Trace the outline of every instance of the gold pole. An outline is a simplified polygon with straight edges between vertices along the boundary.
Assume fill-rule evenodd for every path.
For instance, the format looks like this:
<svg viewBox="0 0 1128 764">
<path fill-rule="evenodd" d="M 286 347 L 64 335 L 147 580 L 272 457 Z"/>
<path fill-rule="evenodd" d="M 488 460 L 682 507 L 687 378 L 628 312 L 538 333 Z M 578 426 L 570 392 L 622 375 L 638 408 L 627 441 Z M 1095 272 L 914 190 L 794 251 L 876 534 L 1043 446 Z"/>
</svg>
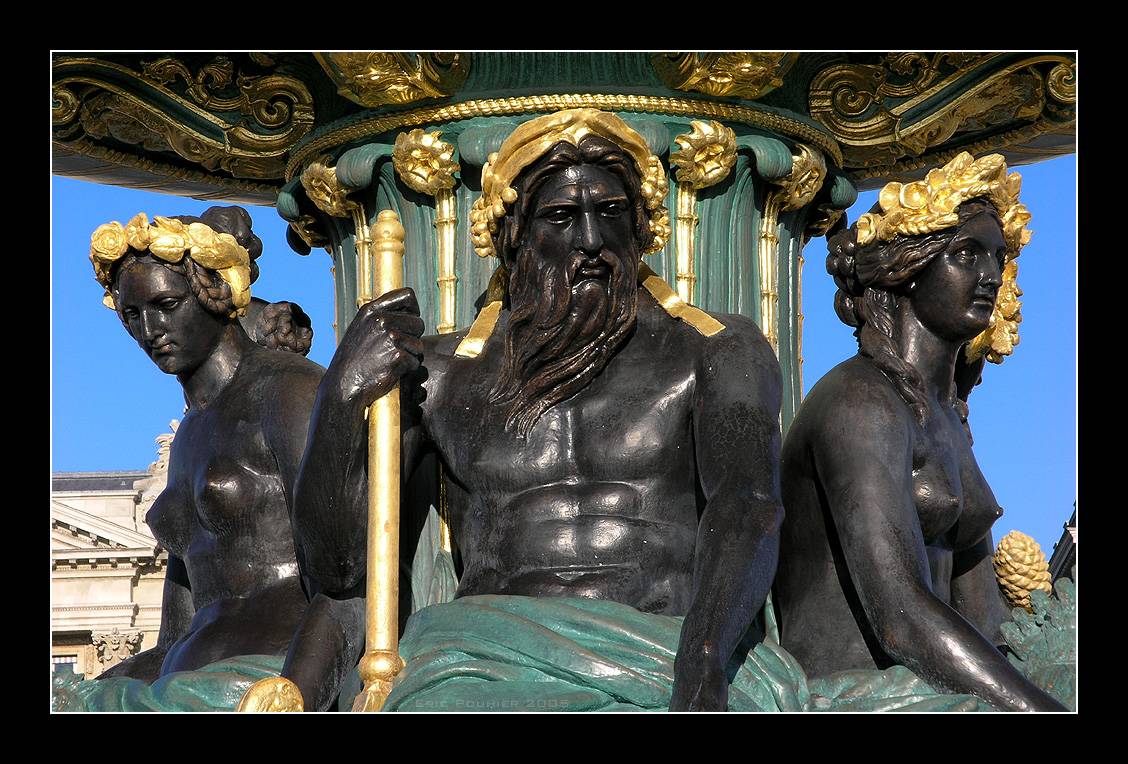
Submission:
<svg viewBox="0 0 1128 764">
<path fill-rule="evenodd" d="M 694 304 L 694 287 L 697 279 L 695 271 L 695 241 L 694 234 L 699 218 L 696 210 L 697 190 L 691 183 L 679 182 L 676 206 L 676 286 L 679 297 L 688 304 Z"/>
<path fill-rule="evenodd" d="M 456 329 L 456 289 L 457 277 L 455 273 L 455 237 L 457 220 L 456 197 L 453 189 L 440 189 L 435 193 L 436 209 L 435 224 L 438 248 L 437 258 L 438 262 L 439 318 L 437 332 L 441 334 L 452 332 Z"/>
<path fill-rule="evenodd" d="M 804 315 L 802 307 L 802 278 L 803 268 L 805 260 L 801 253 L 806 242 L 805 238 L 801 243 L 798 259 L 798 268 L 796 276 L 797 284 L 798 320 L 797 352 L 798 356 L 798 378 L 800 394 L 802 396 L 803 384 L 803 356 L 802 347 L 803 335 Z"/>
<path fill-rule="evenodd" d="M 761 298 L 760 302 L 761 326 L 773 350 L 778 354 L 778 331 L 777 320 L 778 296 L 778 276 L 777 259 L 778 237 L 777 230 L 779 210 L 783 196 L 779 193 L 769 193 L 766 200 L 761 225 L 758 250 Z"/>
<path fill-rule="evenodd" d="M 400 475 L 400 398 L 398 385 L 373 403 L 368 410 L 369 440 L 368 465 L 368 524 L 366 602 L 366 653 L 358 667 L 365 687 L 354 702 L 352 711 L 380 711 L 391 689 L 393 680 L 404 665 L 398 653 L 398 607 Z M 404 230 L 395 211 L 385 210 L 380 212 L 372 229 L 374 244 L 374 290 L 382 295 L 403 285 Z"/>
<path fill-rule="evenodd" d="M 369 248 L 371 241 L 368 231 L 366 214 L 361 204 L 357 203 L 356 207 L 351 211 L 355 233 L 354 244 L 357 263 L 357 277 L 356 304 L 358 309 L 374 299 L 373 288 L 372 259 Z"/>
</svg>

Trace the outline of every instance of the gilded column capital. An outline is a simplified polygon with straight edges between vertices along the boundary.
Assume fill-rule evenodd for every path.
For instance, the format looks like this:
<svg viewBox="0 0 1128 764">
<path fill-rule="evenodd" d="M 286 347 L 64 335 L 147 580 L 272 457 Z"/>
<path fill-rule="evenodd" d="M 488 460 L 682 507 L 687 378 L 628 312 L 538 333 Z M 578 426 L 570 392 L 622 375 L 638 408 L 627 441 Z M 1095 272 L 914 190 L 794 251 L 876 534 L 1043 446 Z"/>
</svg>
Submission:
<svg viewBox="0 0 1128 764">
<path fill-rule="evenodd" d="M 692 132 L 676 136 L 675 143 L 679 146 L 679 150 L 670 154 L 670 165 L 677 167 L 676 178 L 679 183 L 684 183 L 697 190 L 719 183 L 727 177 L 736 160 L 736 140 L 734 131 L 718 122 L 692 120 Z"/>
<path fill-rule="evenodd" d="M 397 176 L 413 190 L 435 197 L 440 191 L 453 189 L 456 182 L 454 174 L 460 170 L 458 162 L 453 159 L 455 149 L 453 145 L 440 139 L 441 131 L 426 132 L 420 128 L 397 134 L 393 151 L 393 163 Z"/>
</svg>

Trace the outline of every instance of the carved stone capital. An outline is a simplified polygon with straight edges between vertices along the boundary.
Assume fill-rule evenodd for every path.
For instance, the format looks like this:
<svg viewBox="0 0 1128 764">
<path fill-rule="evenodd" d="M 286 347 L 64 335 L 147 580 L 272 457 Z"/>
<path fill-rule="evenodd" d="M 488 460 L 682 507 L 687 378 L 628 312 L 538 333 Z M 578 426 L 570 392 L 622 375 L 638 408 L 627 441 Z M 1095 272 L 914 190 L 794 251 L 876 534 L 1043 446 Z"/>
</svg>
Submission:
<svg viewBox="0 0 1128 764">
<path fill-rule="evenodd" d="M 109 632 L 92 632 L 92 642 L 96 652 L 98 662 L 102 665 L 103 670 L 107 669 L 138 653 L 145 634 L 141 631 L 133 631 L 121 632 L 116 628 Z"/>
</svg>

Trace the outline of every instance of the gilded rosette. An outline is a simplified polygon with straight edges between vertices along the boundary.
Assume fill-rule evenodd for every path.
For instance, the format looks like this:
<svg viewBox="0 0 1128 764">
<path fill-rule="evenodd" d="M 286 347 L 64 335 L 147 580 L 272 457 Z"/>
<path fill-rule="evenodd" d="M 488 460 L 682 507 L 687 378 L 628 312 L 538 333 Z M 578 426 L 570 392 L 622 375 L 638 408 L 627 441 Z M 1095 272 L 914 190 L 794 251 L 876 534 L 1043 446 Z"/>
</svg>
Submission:
<svg viewBox="0 0 1128 764">
<path fill-rule="evenodd" d="M 998 583 L 1005 597 L 1012 606 L 1025 608 L 1028 612 L 1033 612 L 1030 597 L 1032 592 L 1040 590 L 1048 594 L 1052 593 L 1048 564 L 1040 547 L 1034 539 L 1018 531 L 1012 531 L 999 541 L 993 560 L 993 565 Z"/>
<path fill-rule="evenodd" d="M 415 191 L 432 196 L 443 190 L 453 189 L 455 183 L 454 174 L 460 167 L 453 159 L 454 146 L 440 139 L 441 131 L 426 132 L 420 128 L 397 135 L 393 151 L 393 163 L 397 174 L 404 183 Z"/>
<path fill-rule="evenodd" d="M 90 259 L 94 268 L 96 278 L 103 286 L 108 288 L 110 283 L 110 270 L 114 262 L 126 254 L 129 247 L 124 228 L 116 220 L 96 228 L 91 237 Z"/>
<path fill-rule="evenodd" d="M 331 161 L 329 157 L 323 157 L 317 161 L 310 164 L 301 174 L 301 183 L 311 201 L 322 211 L 333 217 L 347 217 L 358 208 L 358 204 L 347 197 L 347 192 L 340 184 L 336 176 L 334 168 L 328 166 L 327 162 Z"/>
<path fill-rule="evenodd" d="M 995 206 L 1000 215 L 1008 248 L 1007 260 L 1017 257 L 1022 247 L 1029 241 L 1031 233 L 1026 227 L 1031 217 L 1027 208 L 1018 201 L 1022 178 L 1015 172 L 1008 176 L 1004 157 L 995 153 L 976 160 L 967 152 L 961 152 L 946 165 L 929 171 L 924 180 L 906 184 L 891 182 L 881 189 L 879 200 L 882 213 L 864 213 L 857 221 L 858 243 L 863 246 L 875 240 L 888 241 L 899 235 L 919 235 L 955 226 L 958 222 L 958 206 L 972 198 L 986 198 Z"/>
<path fill-rule="evenodd" d="M 716 121 L 707 121 L 692 120 L 692 132 L 676 136 L 675 141 L 681 150 L 670 154 L 670 164 L 678 168 L 675 176 L 678 182 L 687 184 L 697 190 L 714 185 L 727 177 L 736 160 L 736 147 L 735 132 Z"/>
<path fill-rule="evenodd" d="M 482 171 L 482 193 L 471 209 L 471 236 L 476 251 L 481 257 L 497 256 L 491 239 L 497 230 L 497 221 L 505 215 L 506 205 L 516 202 L 517 192 L 511 185 L 522 170 L 540 158 L 559 142 L 566 142 L 576 145 L 590 135 L 597 135 L 618 144 L 636 163 L 642 182 L 642 191 L 655 240 L 644 254 L 655 252 L 663 248 L 669 235 L 669 216 L 664 204 L 667 187 L 665 173 L 659 159 L 651 154 L 642 136 L 616 115 L 590 108 L 564 110 L 533 119 L 517 127 L 503 143 L 499 150 L 490 155 Z"/>
<path fill-rule="evenodd" d="M 102 303 L 114 310 L 115 306 L 110 290 L 112 265 L 132 248 L 139 252 L 147 252 L 166 262 L 178 264 L 186 255 L 201 266 L 216 272 L 230 287 L 235 308 L 233 315 L 242 315 L 250 301 L 250 255 L 231 234 L 217 232 L 205 223 L 186 224 L 174 218 L 155 216 L 151 226 L 145 213 L 139 213 L 124 227 L 116 221 L 99 226 L 92 235 L 90 253 L 96 279 L 106 290 Z"/>
</svg>

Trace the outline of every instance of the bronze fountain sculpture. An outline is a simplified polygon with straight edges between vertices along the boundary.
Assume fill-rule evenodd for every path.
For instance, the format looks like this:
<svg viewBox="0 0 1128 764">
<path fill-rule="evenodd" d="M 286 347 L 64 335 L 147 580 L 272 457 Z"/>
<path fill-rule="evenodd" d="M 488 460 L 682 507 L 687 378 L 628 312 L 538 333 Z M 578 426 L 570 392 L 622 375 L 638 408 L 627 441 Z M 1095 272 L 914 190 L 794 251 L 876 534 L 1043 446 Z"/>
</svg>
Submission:
<svg viewBox="0 0 1128 764">
<path fill-rule="evenodd" d="M 1002 513 L 975 461 L 967 421 L 967 399 L 980 374 L 992 331 L 1007 339 L 1015 324 L 993 313 L 1004 278 L 1028 237 L 1029 212 L 1018 200 L 1020 180 L 996 154 L 975 160 L 964 152 L 917 183 L 885 185 L 875 209 L 828 239 L 827 269 L 839 287 L 834 307 L 842 321 L 856 328 L 860 353 L 837 366 L 815 385 L 788 432 L 782 455 L 783 491 L 787 517 L 783 525 L 780 568 L 773 587 L 783 644 L 813 677 L 844 670 L 904 665 L 939 689 L 976 694 L 1002 710 L 1063 710 L 1059 703 L 1020 674 L 995 647 L 1004 643 L 999 627 L 1009 618 L 992 569 L 991 527 Z"/>
<path fill-rule="evenodd" d="M 173 554 L 160 645 L 117 668 L 118 676 L 170 682 L 177 672 L 237 673 L 213 707 L 229 707 L 255 678 L 283 676 L 279 691 L 314 711 L 349 702 L 349 672 L 361 656 L 372 538 L 384 532 L 365 511 L 373 483 L 368 407 L 396 389 L 402 533 L 393 564 L 410 562 L 432 506 L 439 508 L 453 598 L 409 614 L 414 576 L 399 587 L 402 671 L 388 659 L 387 710 L 803 710 L 887 708 L 1060 710 L 1061 706 L 1008 665 L 991 641 L 1006 615 L 990 572 L 990 529 L 998 510 L 971 454 L 965 402 L 983 363 L 964 348 L 987 328 L 1006 267 L 1024 242 L 1027 213 L 1000 157 L 960 157 L 922 183 L 885 188 L 880 208 L 832 238 L 828 268 L 839 283 L 838 315 L 859 329 L 861 353 L 820 381 L 790 429 L 780 465 L 780 373 L 772 349 L 752 319 L 690 307 L 641 261 L 669 235 L 663 166 L 638 133 L 613 114 L 581 107 L 536 118 L 517 126 L 483 168 L 481 195 L 471 215 L 475 248 L 500 262 L 473 327 L 428 337 L 412 290 L 395 289 L 365 304 L 347 329 L 327 371 L 294 354 L 262 349 L 241 327 L 256 253 L 243 211 L 210 209 L 202 219 L 143 219 L 95 232 L 94 269 L 127 329 L 164 372 L 178 375 L 191 408 L 174 443 L 169 485 L 151 514 L 154 530 Z M 774 578 L 782 648 L 760 613 Z M 257 328 L 300 313 L 257 305 Z"/>
</svg>

